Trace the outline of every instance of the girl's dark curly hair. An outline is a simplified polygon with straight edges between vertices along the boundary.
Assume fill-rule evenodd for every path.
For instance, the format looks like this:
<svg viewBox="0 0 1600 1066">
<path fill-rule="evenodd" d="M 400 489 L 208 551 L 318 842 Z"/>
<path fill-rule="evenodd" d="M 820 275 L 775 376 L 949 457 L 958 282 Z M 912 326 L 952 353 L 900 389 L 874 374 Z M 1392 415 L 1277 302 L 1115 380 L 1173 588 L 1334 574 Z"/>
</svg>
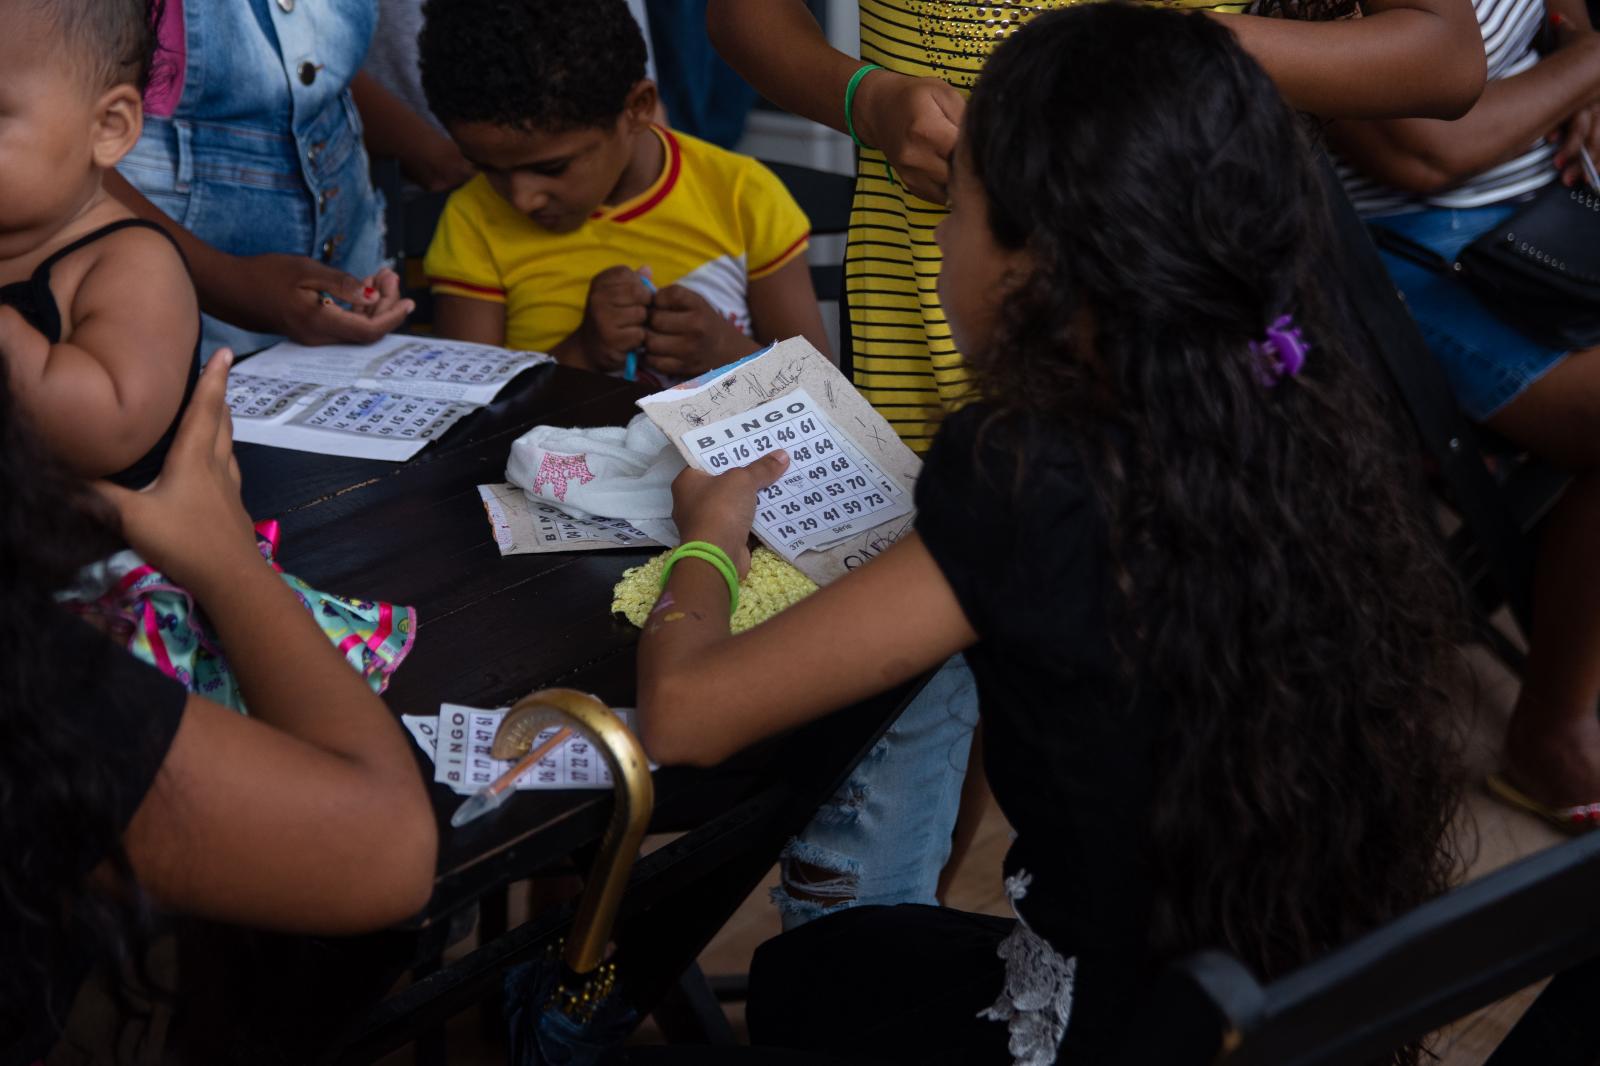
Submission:
<svg viewBox="0 0 1600 1066">
<path fill-rule="evenodd" d="M 1106 511 L 1114 566 L 1113 612 L 1130 681 L 1160 691 L 1171 716 L 1160 724 L 1149 848 L 1158 887 L 1149 944 L 1160 958 L 1210 945 L 1225 946 L 1265 975 L 1278 975 L 1446 889 L 1456 866 L 1447 837 L 1457 795 L 1451 707 L 1463 666 L 1455 645 L 1461 601 L 1422 509 L 1411 451 L 1385 417 L 1341 291 L 1330 281 L 1331 225 L 1312 156 L 1293 112 L 1224 26 L 1206 17 L 1107 2 L 1040 16 L 995 52 L 966 111 L 962 150 L 983 190 L 991 231 L 1000 247 L 1026 250 L 1031 269 L 1007 290 L 991 341 L 966 355 L 991 413 L 984 431 L 1022 440 L 1024 427 L 1048 425 L 1075 442 Z M 1312 346 L 1302 373 L 1267 384 L 1250 343 L 1287 312 Z"/>
<path fill-rule="evenodd" d="M 64 709 L 94 699 L 104 663 L 82 661 L 82 643 L 66 640 L 54 594 L 72 583 L 78 568 L 119 546 L 112 522 L 82 483 L 61 471 L 35 440 L 17 409 L 0 359 L 0 590 L 0 832 L 0 906 L 6 915 L 0 933 L 0 1046 L 10 1047 L 48 1021 L 60 1025 L 71 1002 L 49 1001 L 47 1020 L 33 1014 L 56 979 L 98 962 L 111 975 L 126 1017 L 139 1013 L 125 994 L 132 990 L 157 991 L 144 969 L 149 916 L 119 836 L 117 770 L 83 754 L 104 749 L 83 737 L 84 724 Z"/>
</svg>

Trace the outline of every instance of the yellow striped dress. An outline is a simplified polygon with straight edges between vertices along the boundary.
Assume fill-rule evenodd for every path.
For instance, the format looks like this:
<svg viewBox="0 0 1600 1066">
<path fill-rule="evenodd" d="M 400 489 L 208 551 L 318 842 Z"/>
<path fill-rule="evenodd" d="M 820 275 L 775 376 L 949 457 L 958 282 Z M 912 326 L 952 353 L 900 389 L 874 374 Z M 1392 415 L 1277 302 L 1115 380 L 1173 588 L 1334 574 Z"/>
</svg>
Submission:
<svg viewBox="0 0 1600 1066">
<path fill-rule="evenodd" d="M 921 452 L 930 444 L 942 410 L 949 409 L 965 395 L 968 378 L 936 295 L 940 256 L 933 234 L 946 209 L 908 194 L 891 178 L 883 152 L 871 149 L 861 151 L 846 262 L 846 284 L 856 385 L 914 451 Z M 902 75 L 939 77 L 966 95 L 993 48 L 1039 12 L 1084 0 L 992 0 L 987 4 L 947 2 L 940 0 L 859 0 L 861 57 Z M 1244 6 L 1204 0 L 1163 0 L 1163 6 L 1238 12 Z"/>
</svg>

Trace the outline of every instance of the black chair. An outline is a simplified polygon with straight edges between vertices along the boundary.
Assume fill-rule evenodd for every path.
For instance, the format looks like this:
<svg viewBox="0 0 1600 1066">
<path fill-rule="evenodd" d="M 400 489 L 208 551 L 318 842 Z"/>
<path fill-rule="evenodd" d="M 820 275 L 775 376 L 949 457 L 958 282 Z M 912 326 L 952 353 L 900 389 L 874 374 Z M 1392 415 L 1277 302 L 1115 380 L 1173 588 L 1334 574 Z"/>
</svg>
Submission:
<svg viewBox="0 0 1600 1066">
<path fill-rule="evenodd" d="M 1600 834 L 1592 834 L 1505 867 L 1433 901 L 1313 963 L 1264 985 L 1230 955 L 1213 951 L 1195 955 L 1172 967 L 1151 999 L 1148 1024 L 1138 1026 L 1119 1062 L 1179 1066 L 1338 1066 L 1379 1061 L 1391 1050 L 1552 974 L 1557 975 L 1494 1053 L 1487 1066 L 1591 1066 L 1600 1059 L 1600 909 L 1594 905 L 1600 882 Z"/>
</svg>

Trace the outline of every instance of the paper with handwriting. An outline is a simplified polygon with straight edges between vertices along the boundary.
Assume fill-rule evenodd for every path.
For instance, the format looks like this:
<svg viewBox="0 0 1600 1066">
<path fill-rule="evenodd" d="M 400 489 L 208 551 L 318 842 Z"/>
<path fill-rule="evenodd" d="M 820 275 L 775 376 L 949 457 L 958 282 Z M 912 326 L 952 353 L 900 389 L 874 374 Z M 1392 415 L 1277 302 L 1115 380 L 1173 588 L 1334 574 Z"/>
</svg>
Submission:
<svg viewBox="0 0 1600 1066">
<path fill-rule="evenodd" d="M 761 540 L 821 585 L 865 563 L 910 529 L 913 518 L 913 491 L 922 463 L 832 363 L 802 338 L 793 338 L 716 371 L 641 399 L 638 404 L 695 467 L 715 474 L 746 464 L 777 448 L 788 450 L 792 465 L 782 478 L 758 495 L 753 531 Z"/>
</svg>

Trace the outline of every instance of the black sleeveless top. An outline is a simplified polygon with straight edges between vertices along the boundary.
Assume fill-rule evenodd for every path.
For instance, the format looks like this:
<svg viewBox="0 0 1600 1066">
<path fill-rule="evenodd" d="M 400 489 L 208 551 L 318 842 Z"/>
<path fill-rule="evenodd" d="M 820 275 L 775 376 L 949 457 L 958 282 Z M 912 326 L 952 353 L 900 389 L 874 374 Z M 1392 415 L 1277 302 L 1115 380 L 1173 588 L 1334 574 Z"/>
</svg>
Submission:
<svg viewBox="0 0 1600 1066">
<path fill-rule="evenodd" d="M 146 228 L 154 231 L 171 241 L 182 257 L 181 247 L 160 226 L 142 219 L 127 219 L 108 224 L 58 250 L 42 262 L 27 280 L 0 286 L 0 305 L 12 306 L 53 345 L 62 339 L 62 319 L 50 283 L 52 268 L 62 259 L 86 246 L 111 234 L 127 228 Z M 107 478 L 114 483 L 133 489 L 143 488 L 158 475 L 197 382 L 200 368 L 201 340 L 197 337 L 194 355 L 191 361 L 180 408 L 165 432 L 146 454 L 125 469 Z"/>
</svg>

